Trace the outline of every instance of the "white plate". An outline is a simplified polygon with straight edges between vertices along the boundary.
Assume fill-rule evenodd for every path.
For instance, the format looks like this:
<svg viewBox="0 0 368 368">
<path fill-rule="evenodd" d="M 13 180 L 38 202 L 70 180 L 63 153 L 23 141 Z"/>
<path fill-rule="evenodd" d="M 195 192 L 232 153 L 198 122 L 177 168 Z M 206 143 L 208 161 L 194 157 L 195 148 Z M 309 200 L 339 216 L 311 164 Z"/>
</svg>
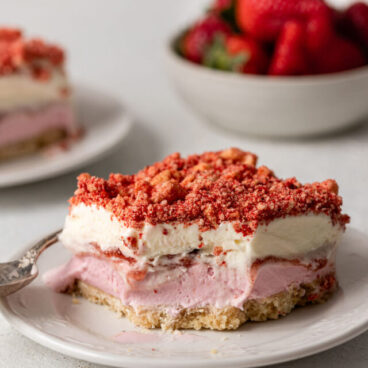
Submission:
<svg viewBox="0 0 368 368">
<path fill-rule="evenodd" d="M 18 158 L 0 163 L 0 187 L 4 187 L 32 182 L 51 177 L 73 170 L 101 157 L 119 144 L 124 137 L 126 137 L 131 126 L 132 120 L 122 106 L 119 101 L 112 96 L 84 87 L 77 86 L 75 89 L 75 102 L 77 117 L 85 130 L 84 136 L 67 150 L 48 155 L 44 153 L 39 153 L 32 155 Z"/>
<path fill-rule="evenodd" d="M 83 300 L 78 304 L 73 303 L 70 296 L 53 293 L 45 287 L 40 277 L 29 286 L 19 292 L 1 300 L 1 310 L 9 322 L 24 335 L 43 345 L 70 356 L 97 363 L 128 368 L 167 367 L 229 367 L 234 368 L 260 366 L 294 359 L 322 351 L 347 341 L 368 329 L 368 257 L 367 236 L 355 230 L 349 230 L 341 245 L 338 257 L 338 271 L 341 288 L 327 304 L 298 309 L 283 319 L 261 323 L 247 323 L 240 330 L 228 332 L 202 331 L 189 331 L 181 333 L 164 333 L 160 331 L 144 331 L 134 327 L 125 318 L 119 318 L 112 312 L 103 307 L 95 305 Z M 41 275 L 47 270 L 67 260 L 70 255 L 57 243 L 44 253 L 39 261 Z"/>
</svg>

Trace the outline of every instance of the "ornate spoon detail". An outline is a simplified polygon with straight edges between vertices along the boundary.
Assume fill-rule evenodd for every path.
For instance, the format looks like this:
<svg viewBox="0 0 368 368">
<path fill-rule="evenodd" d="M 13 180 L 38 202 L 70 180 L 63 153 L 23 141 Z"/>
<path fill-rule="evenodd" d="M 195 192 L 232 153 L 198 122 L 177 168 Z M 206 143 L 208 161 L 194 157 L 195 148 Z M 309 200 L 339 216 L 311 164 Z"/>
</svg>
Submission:
<svg viewBox="0 0 368 368">
<path fill-rule="evenodd" d="M 36 278 L 38 274 L 38 270 L 36 264 L 38 258 L 43 251 L 58 240 L 58 235 L 62 230 L 58 230 L 39 241 L 26 252 L 20 259 L 5 263 L 0 263 L 0 296 L 7 296 L 26 286 Z"/>
</svg>

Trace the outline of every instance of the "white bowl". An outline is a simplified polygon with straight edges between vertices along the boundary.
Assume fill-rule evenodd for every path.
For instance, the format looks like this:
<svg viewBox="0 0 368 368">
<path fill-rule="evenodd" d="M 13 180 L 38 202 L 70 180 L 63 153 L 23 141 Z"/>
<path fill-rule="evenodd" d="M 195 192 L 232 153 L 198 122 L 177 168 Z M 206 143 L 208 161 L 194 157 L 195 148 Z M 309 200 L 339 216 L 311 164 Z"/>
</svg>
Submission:
<svg viewBox="0 0 368 368">
<path fill-rule="evenodd" d="M 175 52 L 172 41 L 166 51 L 166 62 L 169 74 L 176 88 L 185 101 L 199 114 L 207 120 L 223 127 L 250 134 L 285 137 L 292 137 L 323 134 L 328 132 L 337 131 L 362 121 L 368 117 L 368 66 L 352 70 L 338 73 L 314 76 L 280 77 L 273 77 L 257 75 L 247 75 L 215 70 L 187 61 Z"/>
</svg>

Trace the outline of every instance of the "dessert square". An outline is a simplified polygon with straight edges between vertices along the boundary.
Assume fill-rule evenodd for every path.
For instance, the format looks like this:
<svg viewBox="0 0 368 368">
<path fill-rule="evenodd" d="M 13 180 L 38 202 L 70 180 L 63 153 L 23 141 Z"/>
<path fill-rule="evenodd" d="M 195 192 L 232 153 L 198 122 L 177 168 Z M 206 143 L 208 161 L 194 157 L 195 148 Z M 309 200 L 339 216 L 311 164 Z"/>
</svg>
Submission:
<svg viewBox="0 0 368 368">
<path fill-rule="evenodd" d="M 65 61 L 65 53 L 59 46 L 48 43 L 40 39 L 26 39 L 20 29 L 0 28 L 0 160 L 34 152 L 45 146 L 73 137 L 77 136 L 78 130 L 70 100 L 71 92 L 64 67 Z"/>
<path fill-rule="evenodd" d="M 335 181 L 330 179 L 320 183 L 302 184 L 294 178 L 280 179 L 266 166 L 256 167 L 257 155 L 235 148 L 205 153 L 184 158 L 175 153 L 133 175 L 111 174 L 108 180 L 83 174 L 78 177 L 78 187 L 70 201 L 70 208 L 60 240 L 74 255 L 70 261 L 45 275 L 45 282 L 56 291 L 80 294 L 93 302 L 106 305 L 115 311 L 127 317 L 137 325 L 147 328 L 178 329 L 236 329 L 246 321 L 262 321 L 276 319 L 289 313 L 297 306 L 324 302 L 337 288 L 335 265 L 336 245 L 350 218 L 341 212 L 342 201 Z"/>
</svg>

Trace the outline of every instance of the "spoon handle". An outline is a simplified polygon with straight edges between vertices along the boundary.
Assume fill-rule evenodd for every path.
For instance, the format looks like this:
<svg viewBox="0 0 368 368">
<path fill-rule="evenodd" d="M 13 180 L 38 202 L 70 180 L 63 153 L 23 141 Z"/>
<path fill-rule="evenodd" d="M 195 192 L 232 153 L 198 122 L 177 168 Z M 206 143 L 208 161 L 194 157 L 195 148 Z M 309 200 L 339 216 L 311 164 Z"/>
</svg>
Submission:
<svg viewBox="0 0 368 368">
<path fill-rule="evenodd" d="M 51 234 L 40 240 L 27 251 L 19 260 L 20 264 L 24 267 L 28 265 L 36 262 L 41 253 L 51 245 L 57 242 L 59 233 L 62 231 L 60 230 L 57 231 Z"/>
<path fill-rule="evenodd" d="M 38 276 L 38 270 L 36 266 L 36 262 L 40 254 L 47 248 L 58 241 L 58 235 L 61 230 L 59 230 L 42 239 L 33 245 L 20 259 L 10 262 L 4 263 L 0 263 L 0 297 L 4 297 L 13 293 L 27 285 Z"/>
</svg>

